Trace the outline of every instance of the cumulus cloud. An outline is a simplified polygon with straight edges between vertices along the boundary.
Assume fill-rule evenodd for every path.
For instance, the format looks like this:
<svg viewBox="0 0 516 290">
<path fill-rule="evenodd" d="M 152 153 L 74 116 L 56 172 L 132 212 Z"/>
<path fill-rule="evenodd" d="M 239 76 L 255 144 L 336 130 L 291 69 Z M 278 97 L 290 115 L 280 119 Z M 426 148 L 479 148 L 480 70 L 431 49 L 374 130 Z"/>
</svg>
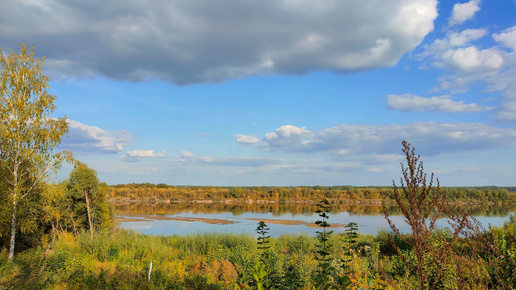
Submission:
<svg viewBox="0 0 516 290">
<path fill-rule="evenodd" d="M 111 131 L 107 131 L 98 127 L 86 125 L 74 120 L 69 120 L 69 129 L 68 138 L 64 137 L 62 139 L 61 148 L 70 150 L 77 153 L 117 153 L 123 150 L 123 148 L 128 142 L 132 141 L 131 135 L 127 130 Z"/>
<path fill-rule="evenodd" d="M 483 72 L 488 71 L 499 70 L 504 66 L 503 52 L 496 48 L 480 49 L 475 46 L 456 47 L 461 42 L 466 44 L 473 39 L 462 39 L 453 44 L 452 39 L 446 39 L 441 41 L 437 40 L 431 45 L 427 47 L 426 51 L 418 56 L 419 59 L 423 59 L 427 56 L 432 56 L 433 61 L 432 64 L 434 67 L 465 72 Z"/>
<path fill-rule="evenodd" d="M 444 52 L 450 49 L 457 47 L 461 47 L 469 45 L 472 42 L 484 37 L 487 33 L 487 29 L 466 29 L 459 32 L 453 31 L 447 33 L 445 38 L 437 39 L 432 43 L 424 46 L 425 52 L 417 56 L 421 59 L 429 55 L 433 55 Z"/>
<path fill-rule="evenodd" d="M 497 33 L 492 34 L 493 39 L 499 44 L 490 48 L 482 49 L 467 44 L 466 46 L 454 48 L 444 45 L 445 49 L 438 50 L 437 40 L 431 46 L 427 46 L 425 52 L 420 55 L 421 58 L 432 55 L 434 66 L 448 69 L 454 72 L 443 76 L 438 79 L 439 84 L 434 89 L 434 91 L 441 91 L 446 90 L 455 93 L 463 93 L 467 91 L 470 84 L 477 83 L 484 83 L 487 87 L 486 92 L 500 91 L 502 96 L 502 101 L 495 117 L 500 121 L 512 122 L 516 121 L 516 107 L 512 105 L 516 98 L 516 65 L 516 26 L 513 26 Z M 442 43 L 449 43 L 449 40 L 443 40 Z M 476 37 L 470 37 L 471 40 Z M 477 36 L 481 35 L 479 32 Z"/>
<path fill-rule="evenodd" d="M 498 120 L 502 121 L 511 122 L 516 122 L 516 111 L 506 110 L 499 112 L 497 115 Z"/>
<path fill-rule="evenodd" d="M 313 135 L 313 133 L 304 127 L 299 128 L 295 126 L 289 125 L 285 125 L 280 127 L 273 132 L 270 132 L 265 135 L 263 142 L 268 145 L 272 147 L 277 147 L 290 146 L 288 147 L 297 146 L 302 146 L 305 144 L 310 143 L 310 139 Z"/>
<path fill-rule="evenodd" d="M 507 29 L 499 33 L 497 33 L 493 34 L 493 38 L 498 42 L 506 46 L 507 47 L 512 49 L 512 51 L 516 51 L 516 26 Z"/>
<path fill-rule="evenodd" d="M 159 0 L 150 2 L 134 0 L 122 1 L 66 1 L 42 0 L 38 1 L 9 1 L 3 4 L 0 13 L 0 44 L 4 48 L 16 48 L 19 41 L 36 46 L 38 54 L 47 56 L 47 67 L 54 78 L 103 76 L 111 79 L 138 81 L 158 78 L 178 84 L 217 82 L 254 75 L 281 74 L 302 74 L 312 71 L 328 70 L 338 73 L 345 73 L 395 65 L 403 54 L 414 49 L 434 27 L 433 22 L 437 16 L 437 0 L 370 0 L 367 5 L 360 1 L 278 0 L 244 1 L 223 0 L 219 1 L 177 1 Z"/>
<path fill-rule="evenodd" d="M 424 51 L 416 56 L 416 59 L 423 61 L 427 57 L 432 57 L 434 62 L 431 64 L 435 67 L 446 67 L 443 63 L 442 56 L 443 54 L 453 52 L 455 48 L 462 47 L 466 47 L 471 46 L 471 43 L 484 37 L 487 33 L 487 29 L 467 29 L 458 32 L 456 31 L 451 31 L 447 32 L 444 38 L 434 40 L 431 44 L 427 44 L 423 46 Z"/>
<path fill-rule="evenodd" d="M 430 98 L 426 98 L 410 94 L 405 94 L 401 95 L 391 95 L 387 96 L 387 107 L 394 110 L 411 111 L 427 111 L 450 112 L 460 112 L 464 113 L 471 112 L 478 112 L 495 109 L 493 107 L 486 107 L 473 103 L 469 104 L 465 104 L 464 101 L 453 101 L 451 96 L 447 95 L 441 96 L 435 96 Z"/>
<path fill-rule="evenodd" d="M 451 66 L 458 70 L 466 71 L 471 70 L 496 70 L 501 69 L 504 63 L 503 59 L 498 50 L 494 48 L 479 50 L 477 47 L 471 46 L 464 48 L 459 48 L 455 50 L 448 50 L 442 55 L 442 59 L 445 65 Z"/>
<path fill-rule="evenodd" d="M 181 153 L 181 157 L 179 158 L 194 158 L 195 156 L 195 154 L 191 153 L 192 152 L 186 150 L 182 150 Z"/>
<path fill-rule="evenodd" d="M 467 93 L 471 84 L 481 84 L 486 86 L 485 93 L 500 92 L 501 98 L 501 105 L 496 108 L 495 120 L 506 122 L 516 122 L 516 107 L 511 104 L 516 101 L 516 62 L 516 25 L 490 35 L 496 44 L 490 47 L 481 47 L 476 41 L 487 35 L 487 29 L 468 29 L 461 31 L 448 32 L 445 38 L 439 39 L 430 44 L 423 47 L 423 52 L 415 56 L 422 62 L 422 67 L 428 66 L 424 59 L 430 59 L 433 67 L 447 70 L 446 74 L 438 78 L 438 83 L 431 91 L 436 92 L 445 91 L 452 94 Z"/>
<path fill-rule="evenodd" d="M 253 136 L 245 135 L 234 135 L 234 136 L 236 139 L 237 143 L 248 144 L 255 144 L 260 143 L 260 140 L 257 138 Z"/>
<path fill-rule="evenodd" d="M 448 33 L 448 38 L 444 40 L 437 40 L 433 45 L 437 45 L 441 43 L 444 48 L 458 47 L 467 45 L 473 41 L 475 41 L 483 37 L 487 34 L 487 29 L 466 29 L 459 32 L 454 32 Z"/>
<path fill-rule="evenodd" d="M 472 19 L 476 13 L 480 10 L 479 4 L 481 0 L 474 0 L 464 3 L 458 3 L 454 5 L 451 17 L 450 16 L 449 25 L 451 26 L 461 24 L 466 21 Z"/>
<path fill-rule="evenodd" d="M 133 150 L 131 151 L 127 151 L 127 152 L 123 157 L 122 155 L 122 160 L 132 162 L 140 160 L 142 158 L 161 158 L 166 157 L 166 152 L 164 151 L 157 153 L 153 150 Z"/>
<path fill-rule="evenodd" d="M 164 151 L 160 153 L 153 152 L 155 151 L 153 150 L 134 150 L 132 151 L 127 151 L 127 155 L 131 157 L 151 157 L 149 158 L 156 157 L 164 157 L 166 156 L 166 152 Z"/>
<path fill-rule="evenodd" d="M 272 140 L 266 136 L 261 141 L 266 144 L 263 148 L 267 150 L 286 152 L 298 152 L 313 153 L 317 152 L 328 153 L 337 155 L 345 149 L 350 157 L 363 154 L 372 154 L 385 157 L 388 161 L 397 158 L 392 155 L 400 152 L 400 142 L 405 139 L 415 145 L 421 154 L 432 155 L 443 153 L 507 147 L 516 146 L 516 129 L 505 129 L 478 123 L 450 123 L 420 122 L 409 124 L 371 125 L 357 125 L 343 124 L 330 128 L 311 133 L 312 137 L 311 142 L 304 142 L 299 138 L 293 139 L 283 135 L 278 135 Z M 297 128 L 301 131 L 308 131 L 303 128 Z"/>
<path fill-rule="evenodd" d="M 306 127 L 298 127 L 291 125 L 285 125 L 276 129 L 274 132 L 270 132 L 265 135 L 263 141 L 254 136 L 246 135 L 233 135 L 237 143 L 242 144 L 246 144 L 255 145 L 262 148 L 266 150 L 271 147 L 291 147 L 302 146 L 311 142 L 312 132 L 306 129 Z M 341 154 L 345 154 L 345 151 L 341 151 Z"/>
<path fill-rule="evenodd" d="M 279 163 L 283 162 L 283 160 L 278 158 L 254 157 L 216 157 L 198 156 L 186 150 L 182 150 L 178 160 L 181 162 L 198 163 L 227 166 L 235 166 L 256 167 L 260 167 L 265 165 Z"/>
<path fill-rule="evenodd" d="M 473 42 L 482 38 L 487 34 L 487 29 L 468 29 L 458 32 L 455 31 L 447 33 L 445 38 L 435 40 L 433 43 L 424 46 L 424 51 L 415 57 L 421 61 L 428 57 L 432 59 L 432 66 L 438 68 L 454 71 L 465 74 L 478 74 L 499 71 L 505 66 L 504 56 L 504 52 L 495 47 L 482 49 L 472 44 Z"/>
</svg>

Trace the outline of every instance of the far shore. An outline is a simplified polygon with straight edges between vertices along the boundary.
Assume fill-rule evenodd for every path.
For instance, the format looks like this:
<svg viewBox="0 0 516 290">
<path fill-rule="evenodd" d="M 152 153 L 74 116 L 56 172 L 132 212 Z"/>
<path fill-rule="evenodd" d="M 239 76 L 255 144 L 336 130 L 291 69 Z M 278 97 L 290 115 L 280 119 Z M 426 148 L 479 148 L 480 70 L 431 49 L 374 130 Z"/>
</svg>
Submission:
<svg viewBox="0 0 516 290">
<path fill-rule="evenodd" d="M 109 198 L 108 202 L 112 204 L 119 205 L 142 204 L 220 204 L 232 204 L 236 205 L 243 204 L 297 204 L 314 205 L 318 203 L 318 200 L 266 200 L 240 199 L 193 199 L 171 200 L 172 199 L 138 198 L 121 197 L 117 198 Z M 384 204 L 391 205 L 395 205 L 395 200 L 369 199 L 360 199 L 356 200 L 346 199 L 328 199 L 331 203 L 338 204 L 363 205 L 374 206 L 381 206 Z M 472 200 L 470 201 L 448 201 L 449 205 L 463 206 L 476 205 L 490 205 L 503 204 L 503 202 L 487 201 Z"/>
</svg>

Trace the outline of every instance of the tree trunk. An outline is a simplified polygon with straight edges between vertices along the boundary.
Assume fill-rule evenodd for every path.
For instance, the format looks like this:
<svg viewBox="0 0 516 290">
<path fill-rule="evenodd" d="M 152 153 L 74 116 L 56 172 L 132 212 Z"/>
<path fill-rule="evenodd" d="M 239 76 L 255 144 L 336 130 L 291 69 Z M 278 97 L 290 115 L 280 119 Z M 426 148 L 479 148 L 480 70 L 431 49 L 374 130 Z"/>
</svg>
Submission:
<svg viewBox="0 0 516 290">
<path fill-rule="evenodd" d="M 84 195 L 85 197 L 87 210 L 88 220 L 90 231 L 90 239 L 94 238 L 93 237 L 93 228 L 91 216 L 90 211 L 90 207 L 89 198 L 87 192 L 88 191 L 84 191 Z"/>
<path fill-rule="evenodd" d="M 17 201 L 16 199 L 17 197 L 15 192 L 13 203 L 13 210 L 11 226 L 11 234 L 9 250 L 8 261 L 11 262 L 14 256 L 15 241 L 16 235 L 17 221 L 16 217 Z"/>
<path fill-rule="evenodd" d="M 57 229 L 58 223 L 59 225 L 58 221 L 57 224 L 56 222 L 57 226 L 55 225 L 53 221 L 51 222 L 52 230 L 52 243 L 53 245 L 56 237 Z"/>
<path fill-rule="evenodd" d="M 68 208 L 70 212 L 70 217 L 72 222 L 73 230 L 76 238 L 78 235 L 76 224 L 74 218 L 73 209 L 72 211 L 69 205 Z"/>
<path fill-rule="evenodd" d="M 11 226 L 11 235 L 9 247 L 8 262 L 12 262 L 14 256 L 15 244 L 17 224 L 17 200 L 19 192 L 18 177 L 18 172 L 19 164 L 15 162 L 13 169 L 13 208 Z"/>
</svg>

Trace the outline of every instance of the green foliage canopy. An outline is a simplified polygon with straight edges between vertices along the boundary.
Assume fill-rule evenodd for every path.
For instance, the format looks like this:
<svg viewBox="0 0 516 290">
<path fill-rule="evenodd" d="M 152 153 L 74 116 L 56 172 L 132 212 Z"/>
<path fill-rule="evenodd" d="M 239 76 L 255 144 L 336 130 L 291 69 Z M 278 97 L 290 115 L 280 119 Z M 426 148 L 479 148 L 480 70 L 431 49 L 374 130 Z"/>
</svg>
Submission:
<svg viewBox="0 0 516 290">
<path fill-rule="evenodd" d="M 111 227 L 113 223 L 112 213 L 111 209 L 107 203 L 105 195 L 106 194 L 105 185 L 101 187 L 96 171 L 81 162 L 77 162 L 68 179 L 64 183 L 69 204 L 71 205 L 71 212 L 72 218 L 76 218 L 80 228 L 89 229 L 91 234 L 92 232 L 104 228 Z"/>
<path fill-rule="evenodd" d="M 53 149 L 60 143 L 62 135 L 68 131 L 68 124 L 66 118 L 55 118 L 51 115 L 55 109 L 54 101 L 56 97 L 47 93 L 49 78 L 41 73 L 44 59 L 35 58 L 33 49 L 27 49 L 24 44 L 20 44 L 20 53 L 12 51 L 8 56 L 0 50 L 0 146 L 0 165 L 2 169 L 2 206 L 11 218 L 10 225 L 9 259 L 13 258 L 17 231 L 28 232 L 35 231 L 36 227 L 34 220 L 34 208 L 38 206 L 37 198 L 44 189 L 46 179 L 51 171 L 56 170 L 65 157 L 69 156 L 68 152 L 55 153 Z M 2 235 L 9 234 L 3 231 Z"/>
</svg>

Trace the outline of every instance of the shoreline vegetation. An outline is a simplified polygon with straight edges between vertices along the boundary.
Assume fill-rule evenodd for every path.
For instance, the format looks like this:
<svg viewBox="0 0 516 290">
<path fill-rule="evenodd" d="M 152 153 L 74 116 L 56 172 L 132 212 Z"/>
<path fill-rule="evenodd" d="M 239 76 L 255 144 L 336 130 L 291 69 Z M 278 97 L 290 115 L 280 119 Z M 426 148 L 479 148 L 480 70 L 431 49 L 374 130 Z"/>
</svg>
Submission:
<svg viewBox="0 0 516 290">
<path fill-rule="evenodd" d="M 314 227 L 320 228 L 319 236 L 285 234 L 275 238 L 267 236 L 268 227 L 274 227 L 274 222 L 266 219 L 264 233 L 266 243 L 248 234 L 207 232 L 184 235 L 153 236 L 113 227 L 96 231 L 92 238 L 85 229 L 77 236 L 70 232 L 60 232 L 54 241 L 18 253 L 10 265 L 6 259 L 0 261 L 0 286 L 12 289 L 276 289 L 347 289 L 339 286 L 348 285 L 349 289 L 414 289 L 419 288 L 418 277 L 413 270 L 415 261 L 413 240 L 409 234 L 399 236 L 389 230 L 381 230 L 375 235 L 357 233 L 350 223 L 345 234 L 331 234 L 326 225 L 313 223 Z M 491 228 L 456 240 L 448 250 L 451 256 L 446 263 L 432 258 L 433 244 L 428 250 L 427 262 L 422 270 L 430 278 L 441 265 L 445 269 L 439 278 L 437 287 L 425 287 L 431 289 L 511 289 L 516 285 L 514 262 L 516 258 L 514 247 L 516 240 L 516 224 L 512 216 L 504 226 Z M 435 231 L 430 238 L 435 241 L 451 239 L 450 233 Z M 326 211 L 325 215 L 331 225 L 331 211 Z M 347 277 L 346 284 L 338 284 L 341 277 Z M 323 288 L 322 283 L 331 283 L 335 287 Z M 321 241 L 324 237 L 326 247 L 321 249 Z M 322 250 L 326 255 L 324 259 L 319 258 Z M 398 256 L 398 250 L 403 256 Z M 431 280 L 424 283 L 436 282 Z"/>
<path fill-rule="evenodd" d="M 231 211 L 238 214 L 249 210 L 263 212 L 318 212 L 322 220 L 303 224 L 318 229 L 318 236 L 303 234 L 284 234 L 278 237 L 268 237 L 268 229 L 278 224 L 300 223 L 297 221 L 256 218 L 258 239 L 249 234 L 207 232 L 183 235 L 153 236 L 122 229 L 116 225 L 97 227 L 92 235 L 87 212 L 82 213 L 81 230 L 71 230 L 78 216 L 55 214 L 56 224 L 67 225 L 69 229 L 49 231 L 55 235 L 44 235 L 36 245 L 18 252 L 10 263 L 7 259 L 0 260 L 0 287 L 17 289 L 293 289 L 414 289 L 423 285 L 431 289 L 457 289 L 462 287 L 480 289 L 510 289 L 516 285 L 516 251 L 516 224 L 513 216 L 502 226 L 482 229 L 470 223 L 462 236 L 447 231 L 433 230 L 428 232 L 425 238 L 415 245 L 414 234 L 402 234 L 383 229 L 376 234 L 360 234 L 353 219 L 349 224 L 331 224 L 331 217 L 334 212 L 351 211 L 359 215 L 366 214 L 405 215 L 399 205 L 409 200 L 397 198 L 394 188 L 345 187 L 339 188 L 306 187 L 266 189 L 254 187 L 246 190 L 238 197 L 227 197 L 222 193 L 231 192 L 234 188 L 192 187 L 189 191 L 182 187 L 169 187 L 182 193 L 176 198 L 168 198 L 166 190 L 154 191 L 157 187 L 133 185 L 126 187 L 109 187 L 101 183 L 95 191 L 100 194 L 93 201 L 105 200 L 120 215 L 136 214 L 138 218 L 130 217 L 124 220 L 111 215 L 115 221 L 133 221 L 172 220 L 201 221 L 190 217 L 168 217 L 163 215 L 185 211 L 202 212 Z M 514 192 L 506 188 L 446 188 L 441 192 L 451 193 L 452 199 L 447 202 L 448 210 L 466 214 L 506 215 L 516 207 Z M 270 191 L 300 193 L 304 198 L 297 200 L 286 195 L 281 200 L 270 197 Z M 322 212 L 316 198 L 332 194 L 337 189 L 339 195 L 327 200 Z M 450 255 L 444 263 L 434 257 L 435 253 L 445 253 Z M 224 220 L 202 218 L 202 222 L 216 224 L 229 222 Z M 433 188 L 424 203 L 431 204 L 433 195 L 440 192 Z M 93 223 L 100 221 L 96 212 L 98 205 L 92 208 Z M 345 233 L 332 234 L 331 228 L 344 227 Z M 419 261 L 416 256 L 417 246 L 421 248 Z M 127 197 L 120 193 L 131 187 Z M 70 192 L 72 199 L 83 198 Z M 269 194 L 268 199 L 260 195 L 263 191 Z M 412 269 L 420 264 L 417 275 Z M 356 199 L 338 199 L 351 195 Z M 467 201 L 466 196 L 477 198 Z M 7 255 L 4 247 L 1 255 Z"/>
<path fill-rule="evenodd" d="M 104 185 L 108 191 L 107 198 L 109 203 L 117 205 L 122 204 L 136 204 L 140 203 L 157 204 L 175 204 L 186 203 L 211 204 L 215 203 L 224 204 L 297 204 L 316 205 L 318 200 L 326 199 L 333 204 L 357 204 L 382 206 L 384 204 L 395 204 L 393 187 L 370 186 L 366 187 L 342 186 L 319 186 L 279 187 L 224 187 L 202 186 L 174 186 L 163 184 L 141 183 L 142 184 L 133 183 L 108 186 Z M 445 187 L 441 189 L 446 196 L 448 205 L 477 205 L 481 204 L 492 205 L 510 203 L 516 203 L 516 187 L 504 187 L 487 186 L 483 187 Z"/>
</svg>

